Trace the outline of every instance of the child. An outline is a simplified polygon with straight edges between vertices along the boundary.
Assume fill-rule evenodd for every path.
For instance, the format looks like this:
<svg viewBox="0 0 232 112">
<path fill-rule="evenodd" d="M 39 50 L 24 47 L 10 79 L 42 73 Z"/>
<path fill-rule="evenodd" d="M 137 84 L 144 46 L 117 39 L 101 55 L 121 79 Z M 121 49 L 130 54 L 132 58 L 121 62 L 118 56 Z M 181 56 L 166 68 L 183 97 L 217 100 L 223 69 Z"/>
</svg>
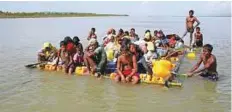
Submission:
<svg viewBox="0 0 232 112">
<path fill-rule="evenodd" d="M 125 46 L 124 45 L 121 49 L 121 54 L 118 58 L 117 65 L 117 76 L 115 77 L 115 81 L 118 82 L 121 80 L 123 82 L 131 82 L 133 84 L 137 84 L 139 81 L 139 75 L 137 73 L 137 65 L 136 56 L 129 53 L 129 49 Z"/>
<path fill-rule="evenodd" d="M 73 63 L 71 54 L 67 51 L 66 47 L 66 43 L 63 41 L 60 42 L 60 47 L 61 47 L 59 51 L 58 56 L 59 57 L 57 61 L 57 65 L 62 65 L 63 68 L 66 74 L 67 72 L 69 75 L 72 74 L 72 69 L 70 69 L 70 68 L 72 64 Z"/>
<path fill-rule="evenodd" d="M 82 66 L 84 61 L 83 57 L 84 53 L 82 52 L 81 51 L 79 47 L 76 47 L 76 53 L 74 55 L 73 60 L 75 67 L 78 66 Z"/>
<path fill-rule="evenodd" d="M 202 47 L 203 45 L 203 36 L 201 32 L 200 31 L 200 27 L 197 27 L 196 29 L 196 33 L 194 34 L 195 38 L 195 43 L 193 43 L 197 46 L 195 47 Z"/>
</svg>

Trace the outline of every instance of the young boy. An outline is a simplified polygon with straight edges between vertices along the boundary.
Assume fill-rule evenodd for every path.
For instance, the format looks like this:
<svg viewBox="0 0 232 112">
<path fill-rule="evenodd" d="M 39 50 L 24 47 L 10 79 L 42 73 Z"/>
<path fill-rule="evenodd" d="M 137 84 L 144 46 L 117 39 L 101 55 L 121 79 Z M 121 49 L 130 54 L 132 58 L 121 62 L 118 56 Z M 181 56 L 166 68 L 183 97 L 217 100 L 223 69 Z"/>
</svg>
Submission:
<svg viewBox="0 0 232 112">
<path fill-rule="evenodd" d="M 212 54 L 211 53 L 213 49 L 212 45 L 208 44 L 207 44 L 203 46 L 203 51 L 201 55 L 200 54 L 200 59 L 194 67 L 189 71 L 188 76 L 194 76 L 192 75 L 197 74 L 199 73 L 201 77 L 206 77 L 213 80 L 218 80 L 217 65 L 216 57 Z M 198 70 L 197 70 L 203 61 L 204 67 Z"/>
<path fill-rule="evenodd" d="M 196 47 L 202 47 L 203 45 L 203 36 L 201 32 L 200 31 L 200 27 L 197 27 L 196 29 L 196 33 L 194 34 L 195 38 L 195 42 L 194 40 Z"/>
</svg>

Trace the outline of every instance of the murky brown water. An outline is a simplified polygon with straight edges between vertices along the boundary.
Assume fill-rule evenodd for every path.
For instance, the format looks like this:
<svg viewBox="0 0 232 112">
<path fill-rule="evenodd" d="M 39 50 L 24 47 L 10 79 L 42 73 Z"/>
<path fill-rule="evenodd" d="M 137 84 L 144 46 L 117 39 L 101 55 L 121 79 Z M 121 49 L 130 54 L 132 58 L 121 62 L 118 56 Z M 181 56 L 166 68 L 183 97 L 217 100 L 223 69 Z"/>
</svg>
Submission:
<svg viewBox="0 0 232 112">
<path fill-rule="evenodd" d="M 162 29 L 166 34 L 171 33 L 176 33 L 180 35 L 184 32 L 184 17 L 99 17 L 97 18 L 63 18 L 29 19 L 0 19 L 1 26 L 0 37 L 0 104 L 0 108 L 1 112 L 49 112 L 53 111 L 58 112 L 70 111 L 71 112 L 82 111 L 86 112 L 99 111 L 107 111 L 111 112 L 122 111 L 133 112 L 150 111 L 165 112 L 169 111 L 176 112 L 229 112 L 231 103 L 231 34 L 230 29 L 231 17 L 199 17 L 201 23 L 201 28 L 204 35 L 204 42 L 211 43 L 214 47 L 213 53 L 216 55 L 218 63 L 218 71 L 220 75 L 220 80 L 215 83 L 195 77 L 187 79 L 181 78 L 184 84 L 183 88 L 170 88 L 168 91 L 161 86 L 143 84 L 134 86 L 130 85 L 117 84 L 107 79 L 101 80 L 97 80 L 93 77 L 77 76 L 68 77 L 61 73 L 47 72 L 41 71 L 34 69 L 26 69 L 23 65 L 35 62 L 36 58 L 36 53 L 40 48 L 44 42 L 49 41 L 58 46 L 59 41 L 68 35 L 73 37 L 75 35 L 81 37 L 82 42 L 86 43 L 85 37 L 92 26 L 96 27 L 99 37 L 103 37 L 107 29 L 111 27 L 118 29 L 121 28 L 128 30 L 133 26 L 141 37 L 146 29 L 154 30 L 155 29 Z M 184 59 L 179 72 L 184 73 L 189 70 L 196 61 L 192 60 Z"/>
</svg>

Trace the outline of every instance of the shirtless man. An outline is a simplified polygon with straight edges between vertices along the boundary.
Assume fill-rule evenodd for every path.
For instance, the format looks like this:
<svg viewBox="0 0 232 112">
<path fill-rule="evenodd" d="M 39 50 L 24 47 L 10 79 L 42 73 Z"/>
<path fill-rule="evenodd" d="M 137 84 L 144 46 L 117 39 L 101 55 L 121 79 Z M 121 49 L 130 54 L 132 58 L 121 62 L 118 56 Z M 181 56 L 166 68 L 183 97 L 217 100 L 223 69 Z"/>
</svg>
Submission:
<svg viewBox="0 0 232 112">
<path fill-rule="evenodd" d="M 129 53 L 129 48 L 128 50 L 127 46 L 123 46 L 121 49 L 121 54 L 118 58 L 117 63 L 117 74 L 114 81 L 119 82 L 120 80 L 125 83 L 126 82 L 131 82 L 133 84 L 137 84 L 139 80 L 139 75 L 137 73 L 137 65 L 136 56 L 132 54 Z"/>
<path fill-rule="evenodd" d="M 195 38 L 194 45 L 196 45 L 196 47 L 202 47 L 203 45 L 203 35 L 200 31 L 200 27 L 197 27 L 196 29 L 196 33 L 194 35 Z"/>
<path fill-rule="evenodd" d="M 196 17 L 194 15 L 193 17 L 194 11 L 192 10 L 189 11 L 189 15 L 190 16 L 186 17 L 186 30 L 187 30 L 183 36 L 182 39 L 185 35 L 186 37 L 186 35 L 189 31 L 190 35 L 190 47 L 192 45 L 192 41 L 193 35 L 194 30 L 200 23 Z M 195 27 L 194 24 L 196 21 L 197 23 L 197 24 Z"/>
<path fill-rule="evenodd" d="M 217 64 L 216 57 L 212 54 L 211 53 L 213 49 L 212 45 L 208 44 L 207 44 L 203 46 L 203 51 L 201 55 L 200 54 L 200 59 L 197 63 L 187 74 L 189 77 L 193 76 L 194 74 L 198 74 L 198 72 L 200 76 L 209 78 L 210 79 L 214 80 L 218 80 L 218 74 L 216 68 L 217 70 Z M 198 70 L 197 70 L 203 61 L 204 67 Z"/>
</svg>

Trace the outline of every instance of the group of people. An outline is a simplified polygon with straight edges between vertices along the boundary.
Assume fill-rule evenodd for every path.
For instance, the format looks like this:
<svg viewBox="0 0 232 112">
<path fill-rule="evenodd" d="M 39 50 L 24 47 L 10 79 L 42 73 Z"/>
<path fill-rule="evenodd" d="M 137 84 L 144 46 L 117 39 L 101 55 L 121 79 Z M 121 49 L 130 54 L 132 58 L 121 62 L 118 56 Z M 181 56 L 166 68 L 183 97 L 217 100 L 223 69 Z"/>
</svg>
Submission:
<svg viewBox="0 0 232 112">
<path fill-rule="evenodd" d="M 51 43 L 44 43 L 43 48 L 39 51 L 38 56 L 38 62 L 45 62 L 49 61 L 49 63 L 58 66 L 63 66 L 67 74 L 72 74 L 77 66 L 86 66 L 89 72 L 99 78 L 104 74 L 108 62 L 116 62 L 116 72 L 117 74 L 115 78 L 115 82 L 130 82 L 133 84 L 137 84 L 139 81 L 138 68 L 139 64 L 143 66 L 147 73 L 152 78 L 153 74 L 151 60 L 160 58 L 169 59 L 170 57 L 177 56 L 183 54 L 183 49 L 188 46 L 184 45 L 184 41 L 178 35 L 174 34 L 169 35 L 165 35 L 162 30 L 156 30 L 152 33 L 150 30 L 146 30 L 144 36 L 141 38 L 137 35 L 134 28 L 131 28 L 130 31 L 125 31 L 121 28 L 116 34 L 116 30 L 112 28 L 108 30 L 106 36 L 103 37 L 103 43 L 101 44 L 96 40 L 98 39 L 95 28 L 91 28 L 91 30 L 87 38 L 89 42 L 86 48 L 84 49 L 78 37 L 76 36 L 72 39 L 68 36 L 64 38 L 64 40 L 60 42 L 60 49 L 57 50 Z M 216 67 L 216 60 L 215 55 L 211 54 L 213 47 L 209 44 L 203 45 L 203 52 L 201 56 L 200 60 L 197 64 L 188 74 L 188 76 L 198 73 L 205 73 L 205 75 L 217 74 Z M 199 21 L 193 15 L 193 10 L 189 11 L 190 16 L 186 20 L 187 31 L 191 32 L 190 39 L 195 27 L 192 26 L 196 20 L 199 26 Z M 200 31 L 200 27 L 196 27 L 195 40 L 194 46 L 198 47 L 202 47 L 203 43 L 203 36 Z M 202 62 L 205 64 L 204 68 L 197 70 Z M 190 41 L 190 48 L 194 47 L 192 46 Z M 218 75 L 212 75 L 216 77 Z"/>
<path fill-rule="evenodd" d="M 192 76 L 195 74 L 197 74 L 203 77 L 206 77 L 213 80 L 218 80 L 217 63 L 216 57 L 212 54 L 213 46 L 209 44 L 206 44 L 203 46 L 203 34 L 200 31 L 200 26 L 199 28 L 200 22 L 194 15 L 194 11 L 192 10 L 189 11 L 189 16 L 186 17 L 186 31 L 182 38 L 189 32 L 190 34 L 190 42 L 189 46 L 192 47 L 196 46 L 199 47 L 203 47 L 202 53 L 199 60 L 196 64 L 187 74 L 187 75 L 191 77 Z M 196 31 L 194 35 L 194 41 L 192 41 L 194 30 L 196 27 Z M 203 68 L 202 68 L 198 70 L 198 69 L 201 64 L 202 63 L 204 64 Z M 194 26 L 195 21 L 197 24 Z"/>
</svg>

